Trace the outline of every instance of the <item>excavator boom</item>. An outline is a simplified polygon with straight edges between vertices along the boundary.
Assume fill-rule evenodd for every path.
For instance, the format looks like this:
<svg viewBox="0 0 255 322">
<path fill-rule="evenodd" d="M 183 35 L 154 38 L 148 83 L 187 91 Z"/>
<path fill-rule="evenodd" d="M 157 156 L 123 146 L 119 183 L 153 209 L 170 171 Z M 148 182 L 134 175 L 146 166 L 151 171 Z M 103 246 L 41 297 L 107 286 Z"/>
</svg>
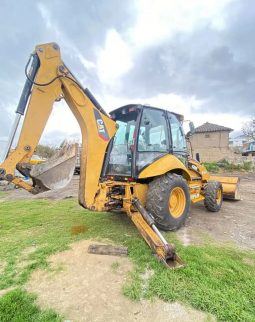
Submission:
<svg viewBox="0 0 255 322">
<path fill-rule="evenodd" d="M 62 159 L 55 158 L 47 163 L 31 167 L 28 163 L 38 143 L 53 108 L 53 104 L 61 99 L 65 99 L 78 122 L 81 130 L 82 140 L 81 159 L 80 180 L 79 201 L 84 207 L 91 208 L 93 204 L 95 194 L 98 188 L 99 180 L 106 149 L 109 142 L 116 132 L 116 124 L 96 102 L 92 95 L 87 89 L 83 89 L 80 84 L 62 62 L 58 45 L 54 43 L 37 46 L 34 53 L 32 54 L 30 72 L 26 72 L 27 78 L 18 106 L 16 120 L 6 154 L 7 158 L 0 166 L 0 175 L 9 181 L 13 181 L 15 184 L 35 193 L 56 187 L 60 187 L 67 183 L 67 178 L 70 178 L 73 170 L 75 159 L 75 149 L 66 149 L 64 153 L 60 152 L 58 156 Z M 17 126 L 17 121 L 26 111 L 26 113 L 16 149 L 9 153 L 10 148 Z M 33 180 L 33 186 L 29 185 L 21 179 L 15 177 L 15 169 L 17 168 L 23 173 L 29 174 Z"/>
<path fill-rule="evenodd" d="M 54 43 L 50 43 L 37 46 L 26 67 L 26 71 L 27 79 L 16 111 L 17 115 L 8 144 L 4 161 L 0 166 L 0 177 L 11 182 L 33 193 L 37 193 L 51 189 L 59 188 L 67 184 L 70 180 L 74 171 L 76 152 L 76 146 L 66 146 L 54 157 L 47 162 L 32 166 L 30 160 L 37 146 L 53 107 L 54 103 L 64 99 L 76 118 L 81 129 L 82 141 L 82 147 L 80 153 L 80 172 L 79 203 L 85 208 L 93 210 L 103 210 L 108 199 L 104 183 L 99 181 L 108 145 L 114 136 L 117 129 L 116 122 L 109 117 L 93 96 L 88 89 L 84 89 L 66 66 L 61 59 L 59 46 Z M 175 248 L 167 242 L 157 229 L 151 215 L 147 215 L 145 210 L 137 198 L 132 195 L 133 187 L 126 185 L 126 190 L 130 197 L 125 201 L 127 213 L 149 245 L 161 260 L 169 267 L 178 267 L 181 262 L 175 252 Z M 10 150 L 20 119 L 25 113 L 25 116 L 17 146 L 13 151 Z M 31 177 L 33 181 L 32 185 L 15 176 L 16 168 L 22 173 Z M 121 202 L 121 200 L 114 200 L 114 202 Z M 30 64 L 30 71 L 27 70 Z"/>
</svg>

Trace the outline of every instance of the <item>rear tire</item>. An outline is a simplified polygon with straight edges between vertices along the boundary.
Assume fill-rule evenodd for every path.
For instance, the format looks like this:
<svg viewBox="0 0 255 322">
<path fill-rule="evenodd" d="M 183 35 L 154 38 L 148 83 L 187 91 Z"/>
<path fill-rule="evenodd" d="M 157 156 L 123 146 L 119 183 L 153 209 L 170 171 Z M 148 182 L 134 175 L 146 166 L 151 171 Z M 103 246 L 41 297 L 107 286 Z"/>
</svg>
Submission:
<svg viewBox="0 0 255 322">
<path fill-rule="evenodd" d="M 218 212 L 221 209 L 223 197 L 223 192 L 222 185 L 220 182 L 216 181 L 210 181 L 205 185 L 204 194 L 205 198 L 204 201 L 204 205 L 208 211 L 214 212 Z"/>
<path fill-rule="evenodd" d="M 185 221 L 188 216 L 190 207 L 190 195 L 188 186 L 186 182 L 181 175 L 173 174 L 173 173 L 169 173 L 154 179 L 149 185 L 148 193 L 147 194 L 146 209 L 152 214 L 155 219 L 156 224 L 160 229 L 167 230 L 175 230 L 179 228 Z"/>
</svg>

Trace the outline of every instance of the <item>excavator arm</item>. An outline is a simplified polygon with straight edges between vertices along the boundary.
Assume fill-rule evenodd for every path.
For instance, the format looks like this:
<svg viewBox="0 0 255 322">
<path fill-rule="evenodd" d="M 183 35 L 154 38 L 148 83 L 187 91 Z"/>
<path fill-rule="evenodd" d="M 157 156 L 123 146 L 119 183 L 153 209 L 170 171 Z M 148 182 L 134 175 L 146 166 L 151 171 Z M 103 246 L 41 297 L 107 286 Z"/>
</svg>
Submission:
<svg viewBox="0 0 255 322">
<path fill-rule="evenodd" d="M 51 173 L 49 167 L 42 164 L 32 168 L 29 175 L 33 178 L 33 185 L 30 185 L 14 175 L 16 168 L 25 174 L 28 168 L 28 163 L 37 146 L 48 119 L 52 111 L 54 103 L 59 101 L 64 98 L 78 122 L 81 130 L 82 138 L 81 160 L 80 179 L 79 200 L 80 204 L 87 208 L 92 208 L 94 198 L 98 189 L 99 179 L 104 159 L 106 149 L 109 142 L 116 132 L 116 124 L 106 113 L 96 101 L 90 92 L 82 87 L 61 60 L 60 50 L 57 44 L 51 43 L 37 46 L 31 57 L 32 62 L 29 73 L 26 72 L 27 78 L 16 113 L 17 115 L 10 140 L 7 147 L 6 158 L 0 166 L 0 173 L 1 177 L 31 192 L 36 193 L 54 187 L 54 183 L 58 182 L 57 187 L 60 187 L 59 182 L 66 183 L 64 179 L 61 175 L 56 175 L 56 169 L 55 165 L 51 164 Z M 9 153 L 10 147 L 17 128 L 20 116 L 24 114 L 26 109 L 26 113 L 16 149 Z M 65 151 L 66 156 L 62 155 L 63 158 L 67 157 L 67 161 L 75 157 L 74 151 Z M 62 173 L 66 178 L 67 174 L 62 168 Z M 46 184 L 45 181 L 54 181 Z"/>
<path fill-rule="evenodd" d="M 57 158 L 50 159 L 48 162 L 32 166 L 29 162 L 37 146 L 48 119 L 52 111 L 54 103 L 64 99 L 78 121 L 82 136 L 82 147 L 80 157 L 80 174 L 79 203 L 85 208 L 95 210 L 95 198 L 103 191 L 100 177 L 107 148 L 117 129 L 116 122 L 112 120 L 98 103 L 88 89 L 84 89 L 78 81 L 67 68 L 61 59 L 59 46 L 54 43 L 50 43 L 37 46 L 26 67 L 27 79 L 16 111 L 17 115 L 9 140 L 4 161 L 0 166 L 0 178 L 5 179 L 33 193 L 38 193 L 46 190 L 63 187 L 72 178 L 75 162 L 75 149 L 68 147 L 58 153 Z M 182 266 L 182 262 L 176 254 L 174 246 L 168 244 L 156 227 L 152 215 L 146 212 L 138 198 L 132 195 L 130 187 L 126 187 L 130 196 L 125 202 L 127 206 L 127 213 L 147 243 L 154 251 L 159 259 L 169 267 L 175 267 Z M 10 150 L 20 119 L 25 113 L 25 116 L 17 146 L 12 152 Z M 31 177 L 33 181 L 32 185 L 15 176 L 16 168 L 22 173 Z M 30 62 L 30 72 L 27 71 Z"/>
</svg>

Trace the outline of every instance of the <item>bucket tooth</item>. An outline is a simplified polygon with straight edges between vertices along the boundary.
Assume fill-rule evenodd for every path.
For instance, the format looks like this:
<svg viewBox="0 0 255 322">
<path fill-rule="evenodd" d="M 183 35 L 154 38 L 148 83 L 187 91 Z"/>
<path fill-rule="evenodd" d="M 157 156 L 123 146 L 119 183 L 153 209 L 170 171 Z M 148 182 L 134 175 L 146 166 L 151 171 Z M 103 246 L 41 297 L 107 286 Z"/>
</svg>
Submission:
<svg viewBox="0 0 255 322">
<path fill-rule="evenodd" d="M 175 269 L 185 267 L 185 263 L 184 262 L 179 256 L 175 254 L 175 257 L 173 258 L 166 258 L 161 260 L 166 267 L 171 269 Z"/>
</svg>

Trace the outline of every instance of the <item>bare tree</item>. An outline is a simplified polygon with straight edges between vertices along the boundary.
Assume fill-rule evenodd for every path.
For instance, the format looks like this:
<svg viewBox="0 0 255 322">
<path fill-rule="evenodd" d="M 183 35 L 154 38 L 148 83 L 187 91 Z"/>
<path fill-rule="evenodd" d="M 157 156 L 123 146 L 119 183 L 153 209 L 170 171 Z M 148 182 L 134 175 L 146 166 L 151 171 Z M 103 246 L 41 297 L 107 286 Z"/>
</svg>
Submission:
<svg viewBox="0 0 255 322">
<path fill-rule="evenodd" d="M 255 117 L 252 117 L 250 121 L 246 122 L 242 128 L 242 130 L 244 134 L 245 135 L 250 138 L 250 139 L 255 140 Z"/>
<path fill-rule="evenodd" d="M 55 148 L 45 145 L 43 145 L 39 144 L 36 149 L 35 152 L 38 156 L 45 158 L 49 158 L 54 155 L 54 154 L 56 150 Z"/>
</svg>

